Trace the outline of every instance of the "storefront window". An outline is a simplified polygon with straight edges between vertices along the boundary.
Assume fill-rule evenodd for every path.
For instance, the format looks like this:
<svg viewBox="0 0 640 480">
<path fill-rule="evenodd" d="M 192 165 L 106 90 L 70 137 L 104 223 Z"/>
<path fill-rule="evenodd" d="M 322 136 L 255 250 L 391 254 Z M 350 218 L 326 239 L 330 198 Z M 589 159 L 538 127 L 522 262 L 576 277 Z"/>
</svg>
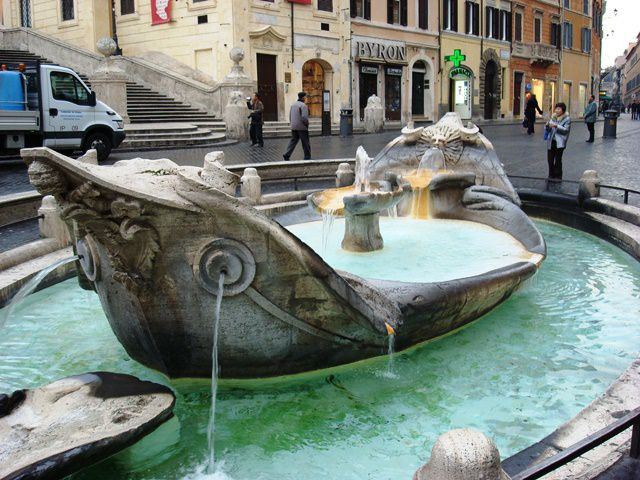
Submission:
<svg viewBox="0 0 640 480">
<path fill-rule="evenodd" d="M 360 120 L 364 120 L 364 110 L 367 104 L 367 101 L 370 96 L 374 94 L 378 95 L 377 85 L 378 87 L 378 66 L 372 65 L 361 64 L 359 68 L 359 81 L 360 113 Z"/>
<path fill-rule="evenodd" d="M 386 67 L 385 72 L 385 115 L 388 120 L 401 120 L 401 99 L 402 67 Z"/>
</svg>

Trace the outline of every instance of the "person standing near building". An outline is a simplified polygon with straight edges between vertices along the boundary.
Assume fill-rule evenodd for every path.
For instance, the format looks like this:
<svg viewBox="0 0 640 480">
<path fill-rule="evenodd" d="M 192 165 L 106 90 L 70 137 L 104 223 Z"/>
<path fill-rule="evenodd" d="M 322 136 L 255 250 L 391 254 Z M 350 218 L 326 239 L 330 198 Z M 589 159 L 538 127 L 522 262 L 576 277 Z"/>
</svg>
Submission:
<svg viewBox="0 0 640 480">
<path fill-rule="evenodd" d="M 250 120 L 250 130 L 251 146 L 257 145 L 260 147 L 264 147 L 263 132 L 263 116 L 264 106 L 259 94 L 255 92 L 252 98 L 247 100 L 247 106 L 251 111 L 249 116 Z"/>
<path fill-rule="evenodd" d="M 527 101 L 524 114 L 527 121 L 527 133 L 530 135 L 535 133 L 534 128 L 535 123 L 536 119 L 536 110 L 542 116 L 542 111 L 539 106 L 535 94 L 531 93 Z"/>
<path fill-rule="evenodd" d="M 566 103 L 560 102 L 555 105 L 554 112 L 551 118 L 545 126 L 547 133 L 547 156 L 549 172 L 548 178 L 562 180 L 562 157 L 567 144 L 571 126 L 571 122 L 570 115 L 566 112 Z"/>
<path fill-rule="evenodd" d="M 595 101 L 595 97 L 592 95 L 590 95 L 588 104 L 585 109 L 583 114 L 585 123 L 586 123 L 589 133 L 589 139 L 585 141 L 589 143 L 594 143 L 594 126 L 596 121 L 597 113 L 597 105 Z"/>
<path fill-rule="evenodd" d="M 637 100 L 634 100 L 631 106 L 632 116 L 632 120 L 637 120 L 639 117 L 639 113 L 640 115 L 639 109 L 640 105 L 638 104 Z"/>
<path fill-rule="evenodd" d="M 309 113 L 308 108 L 304 101 L 306 94 L 305 92 L 299 92 L 297 101 L 293 103 L 290 109 L 290 120 L 292 136 L 286 151 L 283 155 L 284 160 L 288 161 L 298 142 L 301 141 L 305 160 L 311 159 L 309 136 L 308 130 L 309 120 Z"/>
</svg>

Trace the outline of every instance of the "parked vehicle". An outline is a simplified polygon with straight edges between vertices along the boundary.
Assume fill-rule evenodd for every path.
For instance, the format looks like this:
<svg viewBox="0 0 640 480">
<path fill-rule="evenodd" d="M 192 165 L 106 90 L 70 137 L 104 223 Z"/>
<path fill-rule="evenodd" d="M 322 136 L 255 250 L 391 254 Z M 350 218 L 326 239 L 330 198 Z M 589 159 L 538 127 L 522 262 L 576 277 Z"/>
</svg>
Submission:
<svg viewBox="0 0 640 480">
<path fill-rule="evenodd" d="M 0 73 L 0 154 L 9 154 L 25 147 L 45 146 L 60 151 L 70 151 L 95 149 L 98 154 L 98 160 L 103 161 L 107 159 L 112 149 L 120 145 L 125 137 L 123 118 L 107 105 L 96 99 L 96 95 L 86 85 L 73 70 L 59 66 L 35 62 L 31 64 L 20 64 L 17 68 L 8 70 L 4 64 Z"/>
</svg>

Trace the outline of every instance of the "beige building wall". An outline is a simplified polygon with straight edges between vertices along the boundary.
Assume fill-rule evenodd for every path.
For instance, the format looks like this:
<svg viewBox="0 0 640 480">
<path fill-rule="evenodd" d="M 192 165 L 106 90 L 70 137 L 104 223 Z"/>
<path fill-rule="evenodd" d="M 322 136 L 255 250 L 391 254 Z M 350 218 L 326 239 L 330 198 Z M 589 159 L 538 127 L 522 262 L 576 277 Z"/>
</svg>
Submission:
<svg viewBox="0 0 640 480">
<path fill-rule="evenodd" d="M 583 13 L 583 0 L 570 0 L 570 8 L 562 10 L 564 22 L 570 22 L 573 26 L 573 43 L 571 48 L 565 48 L 563 43 L 561 66 L 561 86 L 559 90 L 559 99 L 567 104 L 568 110 L 572 117 L 577 118 L 582 117 L 588 99 L 591 79 L 591 53 L 583 53 L 581 40 L 582 28 L 592 28 L 591 13 L 592 4 L 590 1 L 588 14 Z"/>
</svg>

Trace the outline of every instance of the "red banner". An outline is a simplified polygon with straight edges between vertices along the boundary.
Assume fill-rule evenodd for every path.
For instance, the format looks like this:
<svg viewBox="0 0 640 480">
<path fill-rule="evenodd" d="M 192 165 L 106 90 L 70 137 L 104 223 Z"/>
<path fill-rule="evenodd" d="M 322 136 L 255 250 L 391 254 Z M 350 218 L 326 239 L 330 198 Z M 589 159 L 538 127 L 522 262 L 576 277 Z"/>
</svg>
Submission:
<svg viewBox="0 0 640 480">
<path fill-rule="evenodd" d="M 305 4 L 312 4 L 312 0 L 287 0 L 290 2 L 288 3 Z"/>
<path fill-rule="evenodd" d="M 171 5 L 170 0 L 151 0 L 151 7 L 152 25 L 162 24 L 170 22 L 171 18 L 170 12 L 171 10 Z"/>
</svg>

